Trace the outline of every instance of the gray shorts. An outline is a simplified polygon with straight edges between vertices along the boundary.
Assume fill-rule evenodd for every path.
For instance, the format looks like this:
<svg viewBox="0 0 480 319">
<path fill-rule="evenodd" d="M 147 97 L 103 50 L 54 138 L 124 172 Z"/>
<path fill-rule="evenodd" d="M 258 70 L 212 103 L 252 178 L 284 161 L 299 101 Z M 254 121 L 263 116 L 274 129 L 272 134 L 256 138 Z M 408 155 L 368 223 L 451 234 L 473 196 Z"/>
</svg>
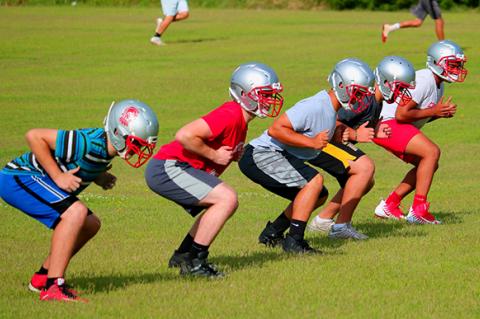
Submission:
<svg viewBox="0 0 480 319">
<path fill-rule="evenodd" d="M 163 160 L 151 159 L 148 164 L 145 173 L 145 177 L 147 184 L 152 191 L 166 198 L 175 202 L 183 207 L 187 212 L 193 216 L 197 215 L 206 207 L 198 206 L 199 201 L 206 197 L 214 188 L 222 182 L 219 178 L 204 171 L 194 168 L 187 163 L 174 160 Z"/>
<path fill-rule="evenodd" d="M 428 13 L 433 20 L 441 18 L 441 14 L 440 7 L 437 1 L 435 0 L 420 0 L 417 6 L 413 7 L 411 10 L 412 14 L 416 16 L 418 18 L 422 20 L 424 20 Z"/>
</svg>

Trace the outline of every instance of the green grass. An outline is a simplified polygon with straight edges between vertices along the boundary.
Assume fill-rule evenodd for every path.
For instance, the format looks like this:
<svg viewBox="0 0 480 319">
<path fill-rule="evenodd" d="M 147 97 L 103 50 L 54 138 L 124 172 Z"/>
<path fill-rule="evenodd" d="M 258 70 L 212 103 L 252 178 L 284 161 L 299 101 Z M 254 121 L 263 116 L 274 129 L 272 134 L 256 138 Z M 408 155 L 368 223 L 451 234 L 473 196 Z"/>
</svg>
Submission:
<svg viewBox="0 0 480 319">
<path fill-rule="evenodd" d="M 81 197 L 102 219 L 103 229 L 72 262 L 67 273 L 69 281 L 92 301 L 87 305 L 43 303 L 26 289 L 26 284 L 48 251 L 50 231 L 0 201 L 0 279 L 0 318 L 54 317 L 179 318 L 313 318 L 323 317 L 402 318 L 480 318 L 479 262 L 480 258 L 478 182 L 480 178 L 478 155 L 480 151 L 479 138 L 480 29 L 478 13 L 445 13 L 447 36 L 463 46 L 468 57 L 469 74 L 465 83 L 446 86 L 446 96 L 452 95 L 459 108 L 456 118 L 434 122 L 423 130 L 440 145 L 443 153 L 430 195 L 433 210 L 445 224 L 437 227 L 421 227 L 375 220 L 371 214 L 380 197 L 387 195 L 408 169 L 407 165 L 373 145 L 361 146 L 377 163 L 376 185 L 360 204 L 354 218 L 356 227 L 370 236 L 370 240 L 362 243 L 331 241 L 323 235 L 308 234 L 308 239 L 326 254 L 313 257 L 288 257 L 278 249 L 265 249 L 255 242 L 267 220 L 277 215 L 287 203 L 247 180 L 234 164 L 222 177 L 239 192 L 240 207 L 211 248 L 211 259 L 229 274 L 225 281 L 186 280 L 167 268 L 167 260 L 193 221 L 179 207 L 151 193 L 143 181 L 143 169 L 134 170 L 117 159 L 112 171 L 119 177 L 118 187 L 106 193 L 92 185 Z M 148 44 L 159 8 L 92 8 L 80 7 L 2 7 L 0 11 L 0 166 L 27 150 L 23 135 L 31 127 L 71 128 L 100 126 L 112 99 L 137 98 L 151 105 L 157 113 L 161 124 L 159 144 L 170 141 L 178 127 L 228 100 L 229 75 L 238 64 L 252 60 L 262 61 L 274 67 L 285 87 L 286 107 L 327 87 L 326 77 L 337 60 L 351 56 L 359 57 L 373 66 L 386 55 L 397 54 L 412 60 L 416 68 L 424 68 L 426 48 L 435 41 L 432 20 L 419 29 L 402 30 L 393 34 L 385 46 L 380 43 L 380 24 L 410 18 L 408 13 L 301 11 L 193 10 L 191 19 L 171 26 L 165 36 L 167 46 L 160 48 Z M 259 135 L 272 121 L 267 119 L 251 122 L 249 139 Z M 336 182 L 327 176 L 326 183 L 332 194 L 337 188 Z"/>
</svg>

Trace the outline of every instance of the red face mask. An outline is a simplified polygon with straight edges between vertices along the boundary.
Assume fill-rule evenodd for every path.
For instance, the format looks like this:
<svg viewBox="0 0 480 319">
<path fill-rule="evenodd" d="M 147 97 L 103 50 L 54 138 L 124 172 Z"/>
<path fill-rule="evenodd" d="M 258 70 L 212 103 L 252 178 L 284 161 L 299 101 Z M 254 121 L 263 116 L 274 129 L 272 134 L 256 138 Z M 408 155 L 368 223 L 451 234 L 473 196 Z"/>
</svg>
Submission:
<svg viewBox="0 0 480 319">
<path fill-rule="evenodd" d="M 464 67 L 464 63 L 467 61 L 466 57 L 461 58 L 454 56 L 445 56 L 440 59 L 437 64 L 444 69 L 444 74 L 447 78 L 453 82 L 464 82 L 465 79 L 468 72 Z"/>
<path fill-rule="evenodd" d="M 390 103 L 396 102 L 399 106 L 403 106 L 410 102 L 412 99 L 411 93 L 410 93 L 409 89 L 413 89 L 416 87 L 414 86 L 404 82 L 398 81 L 388 82 L 387 80 L 386 84 L 393 93 L 391 101 L 386 101 Z"/>
<path fill-rule="evenodd" d="M 346 90 L 349 97 L 348 105 L 353 112 L 359 113 L 365 110 L 369 105 L 368 101 L 368 97 L 373 95 L 373 92 L 370 91 L 368 87 L 363 86 L 354 84 L 346 86 Z"/>
<path fill-rule="evenodd" d="M 284 99 L 280 94 L 283 90 L 282 85 L 278 83 L 278 85 L 273 85 L 267 86 L 257 87 L 251 90 L 247 95 L 251 100 L 258 102 L 259 111 L 264 115 L 268 117 L 274 117 L 278 116 L 280 112 L 283 105 Z"/>
<path fill-rule="evenodd" d="M 153 151 L 155 147 L 156 143 L 149 143 L 145 140 L 141 138 L 131 135 L 126 137 L 126 148 L 124 152 L 124 158 L 129 165 L 135 168 L 137 168 L 141 166 L 147 162 L 149 158 L 153 155 Z"/>
</svg>

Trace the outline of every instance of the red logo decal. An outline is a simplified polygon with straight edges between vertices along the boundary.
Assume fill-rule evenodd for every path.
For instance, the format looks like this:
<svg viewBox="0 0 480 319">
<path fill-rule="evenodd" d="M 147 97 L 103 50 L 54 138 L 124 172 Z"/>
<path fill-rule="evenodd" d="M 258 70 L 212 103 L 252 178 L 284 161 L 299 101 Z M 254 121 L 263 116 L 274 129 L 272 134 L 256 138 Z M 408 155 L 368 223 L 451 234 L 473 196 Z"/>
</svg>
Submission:
<svg viewBox="0 0 480 319">
<path fill-rule="evenodd" d="M 136 119 L 139 113 L 139 111 L 134 106 L 130 106 L 124 110 L 119 120 L 120 123 L 125 126 L 128 126 L 129 122 L 130 122 Z"/>
</svg>

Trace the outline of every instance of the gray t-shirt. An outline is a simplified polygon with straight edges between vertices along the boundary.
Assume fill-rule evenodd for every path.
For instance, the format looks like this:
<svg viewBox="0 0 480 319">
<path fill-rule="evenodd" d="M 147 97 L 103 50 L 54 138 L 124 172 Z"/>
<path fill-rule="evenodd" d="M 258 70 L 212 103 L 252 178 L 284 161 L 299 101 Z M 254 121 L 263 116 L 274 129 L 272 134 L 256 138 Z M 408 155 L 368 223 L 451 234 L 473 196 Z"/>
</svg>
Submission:
<svg viewBox="0 0 480 319">
<path fill-rule="evenodd" d="M 328 135 L 330 141 L 334 133 L 336 124 L 336 113 L 334 109 L 329 96 L 327 92 L 324 90 L 311 97 L 301 100 L 285 112 L 295 131 L 311 138 L 325 130 L 329 130 Z M 284 144 L 269 135 L 267 129 L 263 134 L 249 143 L 254 147 L 268 148 L 280 151 L 286 151 L 300 159 L 312 159 L 318 156 L 321 151 L 309 148 L 296 147 Z"/>
</svg>

